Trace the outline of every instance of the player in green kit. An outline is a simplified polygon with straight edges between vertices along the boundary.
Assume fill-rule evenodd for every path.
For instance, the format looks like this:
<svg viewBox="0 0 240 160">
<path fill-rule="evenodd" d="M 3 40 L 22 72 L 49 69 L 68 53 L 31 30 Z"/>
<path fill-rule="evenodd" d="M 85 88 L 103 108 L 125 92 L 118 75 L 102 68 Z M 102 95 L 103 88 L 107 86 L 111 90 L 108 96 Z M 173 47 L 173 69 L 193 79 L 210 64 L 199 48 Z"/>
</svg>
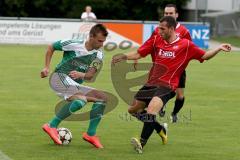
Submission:
<svg viewBox="0 0 240 160">
<path fill-rule="evenodd" d="M 50 87 L 55 91 L 57 95 L 64 99 L 68 102 L 62 107 L 50 121 L 50 122 L 43 125 L 42 128 L 50 137 L 56 144 L 61 145 L 62 143 L 59 138 L 57 128 L 61 121 L 68 117 L 73 113 L 79 110 L 84 107 L 87 102 L 93 102 L 92 108 L 90 112 L 90 122 L 89 127 L 87 132 L 83 134 L 83 139 L 94 145 L 97 148 L 103 148 L 103 145 L 101 144 L 99 139 L 96 135 L 96 130 L 99 123 L 103 114 L 107 100 L 106 95 L 102 92 L 90 87 L 83 85 L 84 80 L 90 80 L 94 78 L 100 67 L 102 63 L 103 57 L 103 53 L 100 49 L 105 41 L 108 34 L 107 29 L 101 24 L 96 24 L 90 29 L 89 37 L 86 41 L 77 39 L 67 40 L 63 40 L 57 41 L 52 44 L 48 46 L 46 53 L 45 60 L 45 64 L 44 68 L 41 72 L 41 78 L 47 77 L 49 73 L 50 64 L 54 50 L 63 51 L 63 57 L 60 63 L 59 63 L 50 77 Z"/>
</svg>

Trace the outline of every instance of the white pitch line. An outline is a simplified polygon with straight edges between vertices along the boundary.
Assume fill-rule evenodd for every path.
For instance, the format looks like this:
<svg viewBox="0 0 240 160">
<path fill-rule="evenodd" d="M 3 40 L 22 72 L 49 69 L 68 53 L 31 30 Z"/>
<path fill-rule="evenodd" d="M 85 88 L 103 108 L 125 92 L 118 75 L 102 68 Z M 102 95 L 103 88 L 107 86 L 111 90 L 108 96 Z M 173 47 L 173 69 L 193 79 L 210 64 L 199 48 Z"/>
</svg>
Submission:
<svg viewBox="0 0 240 160">
<path fill-rule="evenodd" d="M 13 160 L 5 154 L 0 150 L 0 160 Z"/>
</svg>

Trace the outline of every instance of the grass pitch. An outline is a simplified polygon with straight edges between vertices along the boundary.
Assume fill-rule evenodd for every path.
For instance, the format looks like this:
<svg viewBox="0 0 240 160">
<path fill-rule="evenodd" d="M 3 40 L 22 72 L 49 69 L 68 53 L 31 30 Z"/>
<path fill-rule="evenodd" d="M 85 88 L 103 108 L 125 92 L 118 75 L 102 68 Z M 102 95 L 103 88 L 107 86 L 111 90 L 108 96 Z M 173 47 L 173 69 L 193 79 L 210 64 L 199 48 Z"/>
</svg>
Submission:
<svg viewBox="0 0 240 160">
<path fill-rule="evenodd" d="M 97 150 L 81 139 L 82 132 L 86 131 L 88 126 L 88 122 L 64 122 L 59 125 L 70 129 L 73 135 L 73 140 L 69 146 L 55 146 L 41 129 L 42 124 L 47 123 L 54 114 L 54 107 L 59 99 L 49 87 L 48 83 L 48 79 L 40 79 L 40 72 L 43 67 L 45 50 L 46 46 L 14 45 L 1 45 L 0 50 L 0 71 L 1 75 L 0 82 L 0 151 L 15 160 L 71 160 L 77 159 L 86 160 L 102 159 L 107 160 L 134 160 L 138 159 L 142 160 L 157 159 L 166 160 L 170 159 L 187 160 L 200 160 L 204 159 L 209 160 L 236 160 L 240 158 L 239 148 L 240 130 L 239 126 L 240 100 L 240 69 L 240 53 L 234 52 L 227 54 L 220 53 L 216 58 L 202 64 L 192 61 L 187 70 L 186 102 L 182 110 L 179 115 L 181 121 L 177 124 L 169 124 L 169 143 L 163 147 L 159 136 L 153 134 L 144 150 L 142 155 L 136 154 L 130 145 L 130 139 L 133 135 L 139 137 L 142 126 L 142 124 L 127 115 L 127 105 L 119 97 L 119 102 L 118 107 L 111 112 L 105 115 L 98 129 L 98 133 L 105 148 L 101 150 Z M 111 58 L 116 52 L 105 53 L 105 60 L 103 69 L 99 75 L 96 83 L 89 85 L 107 91 L 118 96 L 111 82 L 110 73 L 110 62 Z M 163 122 L 169 122 L 169 116 L 172 110 L 174 99 L 167 104 L 167 113 L 166 117 L 160 120 Z M 54 54 L 51 70 L 62 57 L 61 51 Z M 92 107 L 89 104 L 86 108 Z"/>
</svg>

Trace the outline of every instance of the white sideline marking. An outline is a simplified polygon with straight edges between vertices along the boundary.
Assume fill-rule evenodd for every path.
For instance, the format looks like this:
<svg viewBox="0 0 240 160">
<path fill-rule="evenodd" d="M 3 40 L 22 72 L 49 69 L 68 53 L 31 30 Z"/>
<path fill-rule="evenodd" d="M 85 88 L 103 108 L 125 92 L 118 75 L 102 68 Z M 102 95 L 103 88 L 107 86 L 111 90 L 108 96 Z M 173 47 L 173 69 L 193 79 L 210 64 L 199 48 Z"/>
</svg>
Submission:
<svg viewBox="0 0 240 160">
<path fill-rule="evenodd" d="M 5 154 L 0 150 L 0 160 L 13 160 Z"/>
</svg>

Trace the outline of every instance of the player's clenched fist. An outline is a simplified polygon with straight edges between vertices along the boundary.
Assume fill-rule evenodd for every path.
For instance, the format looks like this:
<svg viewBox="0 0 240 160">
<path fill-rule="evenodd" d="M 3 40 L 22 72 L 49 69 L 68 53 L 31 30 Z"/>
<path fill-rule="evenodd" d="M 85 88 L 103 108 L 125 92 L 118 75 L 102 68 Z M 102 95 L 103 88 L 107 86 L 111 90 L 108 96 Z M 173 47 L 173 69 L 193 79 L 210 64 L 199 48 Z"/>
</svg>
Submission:
<svg viewBox="0 0 240 160">
<path fill-rule="evenodd" d="M 49 73 L 49 69 L 48 68 L 44 68 L 41 72 L 40 74 L 41 78 L 43 78 L 47 77 Z"/>
</svg>

